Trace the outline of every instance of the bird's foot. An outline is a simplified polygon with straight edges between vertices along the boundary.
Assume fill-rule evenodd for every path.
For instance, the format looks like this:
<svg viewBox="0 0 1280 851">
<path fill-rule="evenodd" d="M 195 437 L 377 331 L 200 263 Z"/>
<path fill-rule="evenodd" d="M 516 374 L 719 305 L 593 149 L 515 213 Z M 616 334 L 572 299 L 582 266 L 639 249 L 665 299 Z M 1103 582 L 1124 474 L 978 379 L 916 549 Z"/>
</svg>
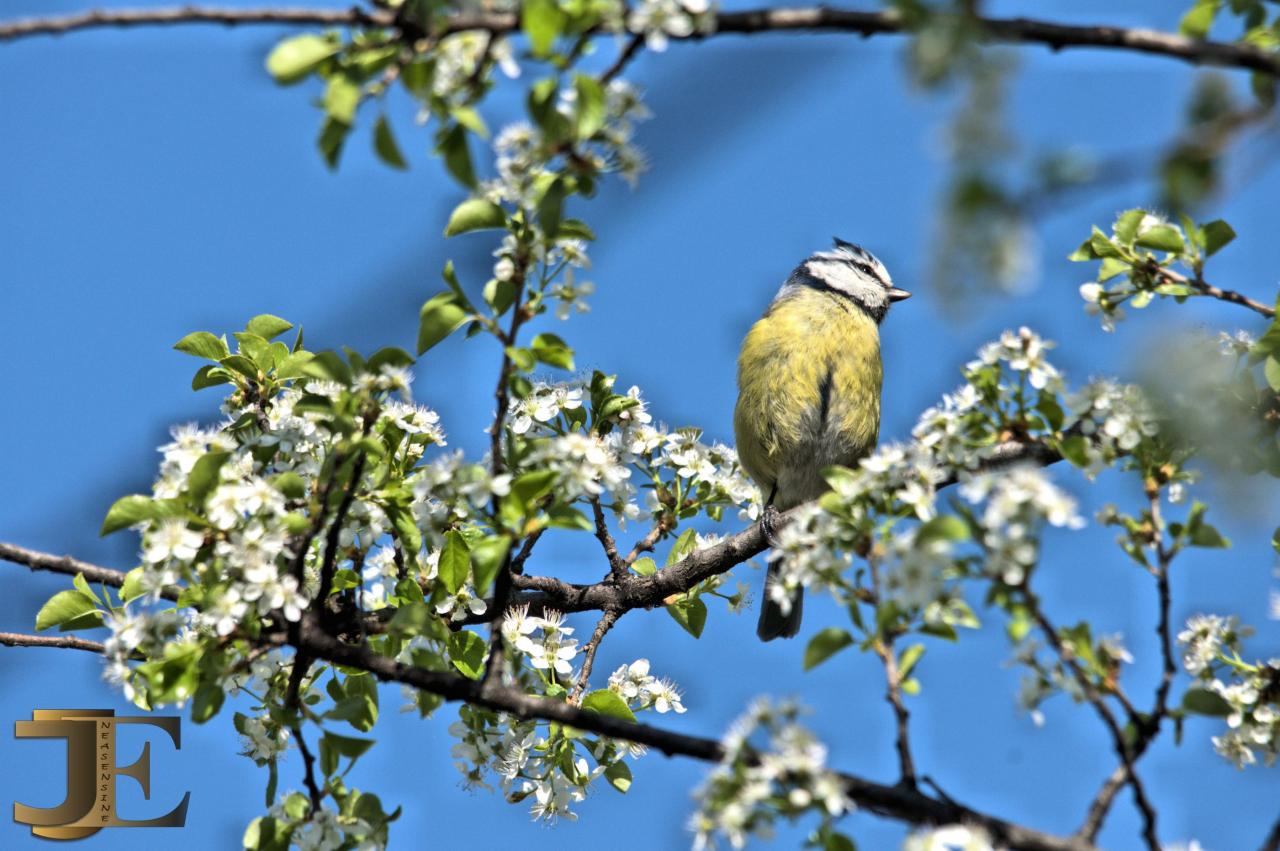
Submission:
<svg viewBox="0 0 1280 851">
<path fill-rule="evenodd" d="M 761 530 L 766 541 L 771 548 L 775 548 L 779 546 L 778 531 L 778 525 L 781 518 L 781 512 L 772 504 L 768 504 L 764 508 L 760 521 Z"/>
</svg>

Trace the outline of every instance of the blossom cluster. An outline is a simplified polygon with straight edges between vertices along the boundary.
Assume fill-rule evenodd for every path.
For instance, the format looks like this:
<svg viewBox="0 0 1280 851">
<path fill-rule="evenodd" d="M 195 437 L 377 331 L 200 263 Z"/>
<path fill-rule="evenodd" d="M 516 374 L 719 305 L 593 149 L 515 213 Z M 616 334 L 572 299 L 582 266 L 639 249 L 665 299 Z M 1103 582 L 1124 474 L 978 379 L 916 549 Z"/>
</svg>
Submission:
<svg viewBox="0 0 1280 851">
<path fill-rule="evenodd" d="M 795 819 L 808 812 L 818 813 L 825 823 L 854 809 L 840 777 L 826 767 L 827 748 L 796 722 L 800 709 L 794 702 L 776 703 L 761 697 L 733 724 L 723 740 L 725 755 L 697 794 L 699 806 L 690 824 L 695 834 L 694 849 L 714 848 L 715 837 L 722 836 L 734 848 L 743 848 L 751 836 L 768 838 L 778 817 Z M 762 739 L 759 747 L 751 740 Z"/>
<path fill-rule="evenodd" d="M 618 414 L 616 426 L 604 434 L 582 428 L 585 418 L 580 416 L 588 389 L 583 382 L 535 382 L 526 397 L 512 401 L 509 412 L 512 431 L 531 441 L 530 467 L 557 472 L 557 492 L 567 499 L 600 499 L 622 522 L 644 518 L 667 509 L 667 502 L 680 499 L 703 505 L 734 505 L 746 520 L 759 516 L 759 492 L 745 475 L 732 448 L 720 443 L 704 444 L 699 431 L 690 429 L 670 430 L 654 421 L 638 388 L 632 386 L 626 395 L 632 406 Z M 640 487 L 645 489 L 644 500 L 640 499 Z"/>
<path fill-rule="evenodd" d="M 1280 755 L 1280 657 L 1252 664 L 1241 659 L 1242 639 L 1252 632 L 1241 626 L 1235 616 L 1209 615 L 1192 616 L 1178 636 L 1184 669 L 1197 678 L 1200 689 L 1217 698 L 1220 710 L 1213 712 L 1225 716 L 1227 731 L 1211 740 L 1217 753 L 1240 768 L 1255 764 L 1260 758 L 1268 766 L 1274 765 Z"/>
</svg>

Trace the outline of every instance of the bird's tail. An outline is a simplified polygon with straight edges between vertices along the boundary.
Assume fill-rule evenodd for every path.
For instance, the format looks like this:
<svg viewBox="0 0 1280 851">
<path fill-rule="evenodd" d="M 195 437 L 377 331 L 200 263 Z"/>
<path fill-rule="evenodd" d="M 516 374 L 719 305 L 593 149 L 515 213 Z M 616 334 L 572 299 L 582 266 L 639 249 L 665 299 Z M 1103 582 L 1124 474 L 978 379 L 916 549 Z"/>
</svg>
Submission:
<svg viewBox="0 0 1280 851">
<path fill-rule="evenodd" d="M 781 565 L 778 556 L 774 555 L 768 561 L 766 577 L 760 616 L 757 627 L 757 635 L 763 641 L 768 641 L 778 638 L 791 638 L 797 634 L 801 625 L 804 593 L 803 588 L 796 589 L 792 598 L 789 612 L 784 613 L 779 603 L 772 598 L 771 587 L 778 582 Z"/>
</svg>

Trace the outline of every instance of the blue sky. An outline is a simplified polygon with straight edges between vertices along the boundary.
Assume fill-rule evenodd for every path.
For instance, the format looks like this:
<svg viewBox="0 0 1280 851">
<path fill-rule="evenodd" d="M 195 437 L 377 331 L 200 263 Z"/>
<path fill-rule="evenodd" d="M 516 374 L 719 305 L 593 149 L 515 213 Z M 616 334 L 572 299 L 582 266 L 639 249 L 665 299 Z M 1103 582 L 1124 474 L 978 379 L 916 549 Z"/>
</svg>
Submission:
<svg viewBox="0 0 1280 851">
<path fill-rule="evenodd" d="M 470 286 L 479 286 L 492 244 L 483 233 L 445 242 L 439 234 L 460 193 L 431 158 L 408 101 L 394 100 L 390 116 L 413 168 L 401 175 L 373 160 L 366 121 L 336 174 L 326 171 L 313 147 L 319 116 L 308 102 L 315 89 L 277 89 L 262 69 L 263 57 L 284 30 L 199 27 L 87 33 L 0 45 L 0 98 L 6 109 L 0 141 L 0 296 L 5 412 L 0 421 L 0 539 L 128 569 L 137 541 L 95 535 L 107 505 L 149 485 L 170 423 L 217 420 L 217 396 L 187 389 L 194 362 L 169 347 L 191 329 L 237 330 L 250 315 L 270 311 L 305 326 L 310 346 L 411 346 L 420 303 L 439 287 L 439 268 L 453 256 Z M 1156 305 L 1108 337 L 1081 311 L 1076 290 L 1088 271 L 1063 259 L 1091 226 L 1150 198 L 1150 186 L 1121 187 L 1076 200 L 1040 221 L 1038 283 L 1024 295 L 947 308 L 927 280 L 937 201 L 947 175 L 939 140 L 952 100 L 914 90 L 904 81 L 901 40 L 808 36 L 717 40 L 638 58 L 630 77 L 646 87 L 654 118 L 638 134 L 653 166 L 635 191 L 613 182 L 575 212 L 595 226 L 592 313 L 557 329 L 577 348 L 579 367 L 605 369 L 644 389 L 656 417 L 730 442 L 737 343 L 796 261 L 837 234 L 872 248 L 916 298 L 896 309 L 883 329 L 886 372 L 883 437 L 905 437 L 920 410 L 958 383 L 958 367 L 1001 329 L 1027 324 L 1061 343 L 1054 359 L 1076 383 L 1096 374 L 1135 375 L 1153 343 L 1186 326 L 1258 329 L 1250 314 L 1221 304 Z M 932 645 L 919 670 L 925 692 L 912 703 L 918 766 L 962 803 L 1054 832 L 1070 833 L 1112 761 L 1105 732 L 1090 713 L 1054 699 L 1039 730 L 1014 705 L 1017 682 L 997 615 L 987 613 L 987 627 L 957 646 Z M 426 724 L 397 713 L 398 691 L 384 688 L 380 744 L 362 762 L 353 782 L 405 807 L 392 847 L 679 848 L 704 765 L 652 755 L 641 761 L 627 797 L 604 787 L 583 805 L 580 821 L 547 828 L 492 794 L 462 790 L 448 755 L 450 706 Z M 806 635 L 840 617 L 832 605 L 812 603 L 800 641 L 758 644 L 753 619 L 714 609 L 702 640 L 694 642 L 662 612 L 629 614 L 605 642 L 596 669 L 602 675 L 641 654 L 684 687 L 688 714 L 661 720 L 674 729 L 717 737 L 755 694 L 802 694 L 837 766 L 882 781 L 894 778 L 891 721 L 874 661 L 847 652 L 807 675 L 799 669 Z M 1096 52 L 1021 50 L 1010 119 L 1028 153 L 1070 143 L 1122 151 L 1151 149 L 1177 129 L 1193 71 L 1173 61 Z M 186 723 L 181 753 L 153 740 L 154 804 L 122 782 L 122 812 L 167 810 L 186 788 L 193 793 L 187 829 L 103 832 L 84 848 L 230 848 L 261 805 L 265 774 L 239 755 L 228 710 L 205 726 Z M 1210 851 L 1257 846 L 1274 809 L 1280 782 L 1259 768 L 1241 774 L 1211 753 L 1212 722 L 1191 720 L 1181 749 L 1164 740 L 1142 763 L 1168 841 L 1198 837 Z M 1049 536 L 1039 583 L 1058 622 L 1092 617 L 1096 632 L 1123 632 L 1137 659 L 1131 691 L 1145 694 L 1157 676 L 1153 588 L 1110 544 L 1112 533 L 1093 524 L 1079 534 Z M 1224 490 L 1203 490 L 1235 548 L 1180 556 L 1174 577 L 1176 620 L 1199 611 L 1235 611 L 1258 628 L 1256 656 L 1280 654 L 1280 625 L 1265 620 L 1276 500 L 1267 483 L 1230 519 Z M 1280 172 L 1238 170 L 1210 217 L 1226 217 L 1242 235 L 1212 266 L 1214 280 L 1268 301 L 1277 282 L 1280 242 L 1271 237 Z M 130 707 L 100 681 L 96 659 L 60 650 L 7 650 L 0 654 L 2 726 L 38 707 Z M 480 454 L 496 362 L 492 346 L 451 338 L 418 366 L 415 396 L 442 412 L 452 445 Z M 63 761 L 55 745 L 17 741 L 0 735 L 0 801 L 50 806 L 60 800 Z M 1179 11 L 1157 2 L 1002 3 L 991 11 L 1174 28 Z M 65 582 L 5 565 L 0 630 L 30 630 L 36 608 Z M 585 580 L 601 572 L 593 542 L 567 534 L 543 547 L 531 567 Z M 1066 469 L 1056 475 L 1090 512 L 1107 500 L 1132 506 L 1140 496 L 1136 483 L 1106 479 L 1095 489 Z M 844 822 L 865 850 L 895 847 L 902 829 L 865 814 Z M 1136 848 L 1137 823 L 1125 794 L 1101 839 L 1110 848 Z M 9 0 L 4 18 L 81 9 L 73 0 Z M 0 847 L 33 845 L 24 827 L 0 822 Z M 496 98 L 490 124 L 514 117 L 513 99 Z M 301 786 L 297 761 L 282 769 L 282 788 Z M 761 572 L 743 565 L 735 574 L 756 588 Z M 782 832 L 775 847 L 795 847 L 801 832 Z"/>
</svg>

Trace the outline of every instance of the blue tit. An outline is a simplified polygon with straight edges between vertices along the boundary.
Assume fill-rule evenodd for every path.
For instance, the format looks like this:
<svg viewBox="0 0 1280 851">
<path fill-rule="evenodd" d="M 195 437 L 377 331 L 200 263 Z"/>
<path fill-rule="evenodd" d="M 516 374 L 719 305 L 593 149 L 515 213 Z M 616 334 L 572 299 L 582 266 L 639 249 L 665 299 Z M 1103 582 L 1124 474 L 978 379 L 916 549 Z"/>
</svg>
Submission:
<svg viewBox="0 0 1280 851">
<path fill-rule="evenodd" d="M 819 497 L 828 487 L 821 470 L 832 465 L 851 466 L 873 449 L 878 439 L 882 382 L 879 327 L 893 302 L 910 297 L 907 291 L 896 288 L 884 266 L 867 250 L 836 238 L 834 250 L 815 252 L 793 271 L 743 342 L 738 363 L 738 396 L 734 417 L 735 440 L 741 465 L 760 490 L 765 503 L 764 530 L 771 544 L 776 544 L 771 523 L 777 513 Z M 780 579 L 777 558 L 770 558 L 757 633 L 763 641 L 797 634 L 802 616 L 803 588 L 790 598 L 774 599 L 770 589 Z"/>
</svg>

